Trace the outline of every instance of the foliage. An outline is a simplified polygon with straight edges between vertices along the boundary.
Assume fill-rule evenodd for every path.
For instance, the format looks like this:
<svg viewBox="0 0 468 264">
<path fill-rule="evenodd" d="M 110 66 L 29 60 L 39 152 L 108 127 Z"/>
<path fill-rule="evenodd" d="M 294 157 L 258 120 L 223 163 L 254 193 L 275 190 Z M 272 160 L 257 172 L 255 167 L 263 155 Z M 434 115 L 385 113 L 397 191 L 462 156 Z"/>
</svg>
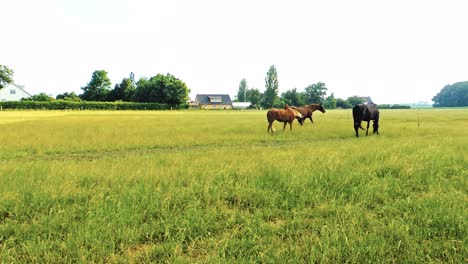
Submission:
<svg viewBox="0 0 468 264">
<path fill-rule="evenodd" d="M 62 94 L 58 94 L 56 97 L 56 99 L 58 99 L 70 101 L 81 101 L 81 99 L 75 92 L 71 92 L 71 93 L 66 92 Z"/>
<path fill-rule="evenodd" d="M 50 96 L 45 93 L 40 93 L 27 98 L 23 98 L 20 100 L 25 101 L 51 101 L 55 100 L 54 98 Z"/>
<path fill-rule="evenodd" d="M 365 102 L 365 100 L 360 97 L 356 96 L 351 96 L 353 97 L 348 97 L 347 101 L 353 106 Z"/>
<path fill-rule="evenodd" d="M 297 92 L 297 90 L 295 87 L 294 89 L 285 91 L 286 92 L 282 93 L 281 98 L 284 102 L 286 104 L 294 106 L 301 106 L 305 104 L 303 93 Z"/>
<path fill-rule="evenodd" d="M 104 70 L 97 70 L 93 72 L 91 80 L 86 86 L 81 88 L 83 90 L 83 94 L 81 95 L 81 99 L 88 101 L 106 101 L 111 87 L 111 82 L 107 75 L 107 72 Z"/>
<path fill-rule="evenodd" d="M 318 83 L 312 84 L 305 88 L 305 98 L 306 104 L 318 103 L 322 103 L 327 92 L 327 88 L 324 82 L 319 82 Z"/>
<path fill-rule="evenodd" d="M 117 100 L 124 101 L 132 101 L 134 95 L 136 90 L 136 86 L 134 82 L 131 78 L 124 78 L 120 84 L 116 84 L 113 90 L 110 91 L 108 97 L 108 101 L 119 101 Z"/>
<path fill-rule="evenodd" d="M 47 101 L 14 101 L 0 102 L 1 109 L 37 109 L 60 110 L 130 110 L 155 110 L 178 109 L 185 109 L 189 107 L 185 104 L 178 104 L 174 105 L 157 103 L 147 103 L 125 102 L 104 102 L 82 101 L 78 101 L 58 99 L 59 100 Z"/>
<path fill-rule="evenodd" d="M 331 93 L 331 95 L 326 98 L 323 104 L 323 105 L 325 108 L 326 109 L 335 109 L 337 106 L 337 100 L 335 98 L 333 93 Z"/>
<path fill-rule="evenodd" d="M 277 96 L 275 99 L 275 100 L 272 107 L 275 108 L 284 108 L 285 104 L 285 103 L 282 98 Z"/>
<path fill-rule="evenodd" d="M 332 110 L 314 116 L 314 125 L 299 127 L 296 120 L 292 131 L 268 135 L 265 111 L 147 111 L 109 111 L 105 113 L 90 111 L 2 111 L 0 121 L 4 128 L 0 135 L 0 263 L 465 263 L 468 255 L 466 188 L 466 160 L 468 137 L 462 127 L 468 127 L 468 112 L 464 109 L 424 109 L 417 113 L 413 110 L 381 110 L 386 121 L 380 135 L 354 139 L 350 110 Z M 419 113 L 422 126 L 416 126 Z"/>
<path fill-rule="evenodd" d="M 459 107 L 468 106 L 468 81 L 463 82 L 458 82 L 451 85 L 447 85 L 435 96 L 431 99 L 434 101 L 433 107 Z"/>
<path fill-rule="evenodd" d="M 381 109 L 409 109 L 412 107 L 408 105 L 391 104 L 380 104 L 377 106 Z"/>
<path fill-rule="evenodd" d="M 251 103 L 253 107 L 259 107 L 262 100 L 262 93 L 258 90 L 260 89 L 253 88 L 251 89 L 247 89 L 246 93 L 246 97 L 247 101 Z"/>
<path fill-rule="evenodd" d="M 336 100 L 336 106 L 337 108 L 341 108 L 345 109 L 352 108 L 353 106 L 349 101 L 338 98 Z"/>
<path fill-rule="evenodd" d="M 13 83 L 13 79 L 14 71 L 8 67 L 4 65 L 0 65 L 0 89 L 10 83 Z"/>
<path fill-rule="evenodd" d="M 148 79 L 143 78 L 138 81 L 137 86 L 134 97 L 135 101 L 140 102 L 152 102 L 172 104 L 182 104 L 188 99 L 188 95 L 190 91 L 187 87 L 185 83 L 178 79 L 174 76 L 168 73 L 167 75 L 159 74 L 155 76 Z"/>
<path fill-rule="evenodd" d="M 279 87 L 276 67 L 273 64 L 269 69 L 267 73 L 267 75 L 265 79 L 265 87 L 266 89 L 264 93 L 263 99 L 262 106 L 266 108 L 271 108 L 274 104 L 278 94 L 278 87 Z"/>
<path fill-rule="evenodd" d="M 246 96 L 247 90 L 247 82 L 245 78 L 241 80 L 239 86 L 239 91 L 238 89 L 236 100 L 239 102 L 247 102 L 246 98 L 248 97 Z"/>
</svg>

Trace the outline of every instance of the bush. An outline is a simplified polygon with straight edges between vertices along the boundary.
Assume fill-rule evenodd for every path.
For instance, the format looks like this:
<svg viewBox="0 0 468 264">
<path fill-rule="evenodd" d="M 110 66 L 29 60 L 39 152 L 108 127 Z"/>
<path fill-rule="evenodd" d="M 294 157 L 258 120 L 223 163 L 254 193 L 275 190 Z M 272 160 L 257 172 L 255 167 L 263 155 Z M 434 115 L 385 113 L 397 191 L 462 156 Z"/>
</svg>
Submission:
<svg viewBox="0 0 468 264">
<path fill-rule="evenodd" d="M 103 102 L 81 101 L 55 100 L 53 101 L 14 101 L 0 102 L 0 107 L 3 109 L 28 109 L 39 110 L 43 109 L 52 110 L 150 110 L 187 109 L 188 105 L 185 104 L 175 105 L 156 103 L 146 103 L 124 102 Z"/>
<path fill-rule="evenodd" d="M 381 104 L 377 106 L 381 109 L 410 109 L 411 107 L 407 105 L 403 105 L 395 104 L 392 105 L 388 104 Z"/>
</svg>

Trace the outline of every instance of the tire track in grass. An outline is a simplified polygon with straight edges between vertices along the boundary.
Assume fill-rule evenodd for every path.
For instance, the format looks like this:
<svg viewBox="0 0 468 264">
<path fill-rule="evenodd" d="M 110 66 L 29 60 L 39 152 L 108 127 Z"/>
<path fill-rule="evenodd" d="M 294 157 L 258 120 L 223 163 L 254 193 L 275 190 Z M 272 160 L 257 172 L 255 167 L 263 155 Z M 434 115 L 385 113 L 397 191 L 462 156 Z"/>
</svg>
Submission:
<svg viewBox="0 0 468 264">
<path fill-rule="evenodd" d="M 302 144 L 308 144 L 320 142 L 329 142 L 347 140 L 351 140 L 348 138 L 329 138 L 319 140 L 313 139 L 305 140 L 301 139 L 272 141 L 262 140 L 255 142 L 249 142 L 241 144 L 219 144 L 215 143 L 209 144 L 198 144 L 186 146 L 158 146 L 136 147 L 130 147 L 117 149 L 103 150 L 86 150 L 71 152 L 47 152 L 39 154 L 35 153 L 29 153 L 26 155 L 22 155 L 2 157 L 1 156 L 0 163 L 21 161 L 25 162 L 44 161 L 93 161 L 106 158 L 119 158 L 131 155 L 140 154 L 172 153 L 194 151 L 204 151 L 212 149 L 226 149 L 230 148 L 243 149 L 249 149 L 255 147 L 273 147 L 282 148 L 286 146 L 294 146 Z"/>
</svg>

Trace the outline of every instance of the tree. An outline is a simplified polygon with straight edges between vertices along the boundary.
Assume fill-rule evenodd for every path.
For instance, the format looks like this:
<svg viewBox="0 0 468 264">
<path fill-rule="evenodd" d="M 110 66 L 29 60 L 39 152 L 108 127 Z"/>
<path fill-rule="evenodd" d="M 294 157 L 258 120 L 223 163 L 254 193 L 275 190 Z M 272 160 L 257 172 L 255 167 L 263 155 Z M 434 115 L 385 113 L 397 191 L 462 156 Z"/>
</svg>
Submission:
<svg viewBox="0 0 468 264">
<path fill-rule="evenodd" d="M 56 99 L 59 99 L 69 101 L 81 101 L 80 97 L 74 92 L 69 93 L 67 92 L 66 92 L 62 94 L 58 94 L 56 97 Z"/>
<path fill-rule="evenodd" d="M 261 92 L 257 89 L 255 88 L 251 88 L 253 89 L 247 89 L 246 94 L 246 100 L 252 104 L 252 106 L 257 107 L 259 106 L 262 100 L 262 96 Z"/>
<path fill-rule="evenodd" d="M 124 78 L 120 84 L 116 84 L 113 90 L 111 90 L 108 96 L 108 100 L 111 101 L 115 101 L 119 100 L 124 101 L 131 101 L 136 90 L 136 87 L 134 81 L 130 78 Z"/>
<path fill-rule="evenodd" d="M 298 93 L 296 88 L 293 88 L 295 89 L 284 91 L 286 92 L 282 93 L 281 97 L 285 104 L 296 106 L 301 106 L 305 104 L 305 102 L 303 98 L 303 94 L 302 93 Z"/>
<path fill-rule="evenodd" d="M 245 102 L 248 100 L 246 100 L 247 82 L 245 78 L 240 81 L 239 88 L 237 95 L 237 101 L 241 102 Z"/>
<path fill-rule="evenodd" d="M 171 104 L 176 105 L 184 103 L 188 99 L 188 95 L 190 91 L 187 87 L 185 83 L 168 73 L 167 75 L 159 74 L 155 76 L 148 79 L 143 78 L 138 81 L 134 99 L 139 102 L 153 102 Z"/>
<path fill-rule="evenodd" d="M 450 85 L 446 85 L 439 93 L 432 98 L 434 102 L 433 107 L 457 107 L 468 106 L 468 81 L 464 82 L 458 82 L 454 84 Z"/>
<path fill-rule="evenodd" d="M 337 108 L 341 108 L 346 109 L 351 108 L 354 106 L 347 101 L 348 100 L 342 100 L 344 99 L 337 98 L 336 101 L 336 106 Z"/>
<path fill-rule="evenodd" d="M 348 97 L 348 100 L 347 98 L 348 103 L 352 106 L 363 103 L 364 101 L 365 100 L 360 97 L 356 96 L 351 96 L 353 97 Z"/>
<path fill-rule="evenodd" d="M 42 101 L 42 102 L 46 101 L 50 101 L 55 100 L 54 98 L 50 96 L 45 93 L 40 93 L 36 95 L 34 95 L 32 96 L 27 98 L 23 98 L 22 101 Z"/>
<path fill-rule="evenodd" d="M 13 83 L 13 79 L 14 71 L 9 68 L 9 67 L 2 65 L 0 65 L 0 89 L 10 83 Z"/>
<path fill-rule="evenodd" d="M 107 75 L 107 72 L 104 70 L 97 70 L 93 72 L 91 80 L 86 86 L 81 88 L 83 90 L 83 94 L 81 96 L 82 99 L 88 101 L 105 101 L 107 98 L 110 91 L 111 86 L 111 82 Z"/>
<path fill-rule="evenodd" d="M 337 102 L 335 98 L 333 93 L 331 93 L 331 95 L 326 98 L 324 103 L 324 107 L 327 109 L 335 109 L 337 105 Z"/>
<path fill-rule="evenodd" d="M 324 100 L 324 96 L 326 95 L 327 89 L 326 84 L 322 82 L 317 82 L 319 83 L 312 84 L 305 88 L 305 99 L 307 104 L 316 103 L 322 103 Z"/>
<path fill-rule="evenodd" d="M 280 108 L 280 109 L 284 108 L 285 104 L 284 100 L 281 97 L 277 96 L 276 95 L 275 100 L 272 107 L 275 108 Z"/>
<path fill-rule="evenodd" d="M 262 105 L 266 108 L 270 108 L 274 105 L 276 97 L 277 97 L 278 93 L 278 78 L 276 68 L 273 64 L 269 69 L 267 73 L 267 75 L 265 79 L 265 87 L 266 89 L 264 93 L 263 103 Z"/>
</svg>

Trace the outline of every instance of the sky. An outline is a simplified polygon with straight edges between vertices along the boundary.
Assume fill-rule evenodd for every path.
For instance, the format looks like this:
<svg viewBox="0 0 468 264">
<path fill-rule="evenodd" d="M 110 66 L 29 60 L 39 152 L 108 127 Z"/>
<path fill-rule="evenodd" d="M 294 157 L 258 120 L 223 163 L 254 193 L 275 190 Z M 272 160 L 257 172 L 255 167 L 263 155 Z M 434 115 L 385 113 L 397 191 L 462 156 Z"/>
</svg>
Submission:
<svg viewBox="0 0 468 264">
<path fill-rule="evenodd" d="M 375 103 L 382 104 L 428 102 L 446 85 L 468 80 L 468 0 L 352 0 L 282 0 L 109 0 L 0 0 L 2 27 L 0 42 L 0 65 L 5 65 L 14 71 L 13 80 L 32 94 L 45 93 L 53 96 L 66 92 L 82 93 L 81 87 L 86 86 L 95 70 L 106 70 L 114 86 L 134 72 L 136 79 L 170 73 L 187 84 L 192 100 L 198 94 L 206 93 L 229 94 L 233 100 L 241 80 L 245 78 L 249 89 L 255 88 L 264 91 L 266 74 L 271 65 L 276 66 L 280 93 L 296 88 L 299 92 L 312 83 L 325 82 L 329 95 L 344 99 L 354 95 L 371 97 Z"/>
</svg>

